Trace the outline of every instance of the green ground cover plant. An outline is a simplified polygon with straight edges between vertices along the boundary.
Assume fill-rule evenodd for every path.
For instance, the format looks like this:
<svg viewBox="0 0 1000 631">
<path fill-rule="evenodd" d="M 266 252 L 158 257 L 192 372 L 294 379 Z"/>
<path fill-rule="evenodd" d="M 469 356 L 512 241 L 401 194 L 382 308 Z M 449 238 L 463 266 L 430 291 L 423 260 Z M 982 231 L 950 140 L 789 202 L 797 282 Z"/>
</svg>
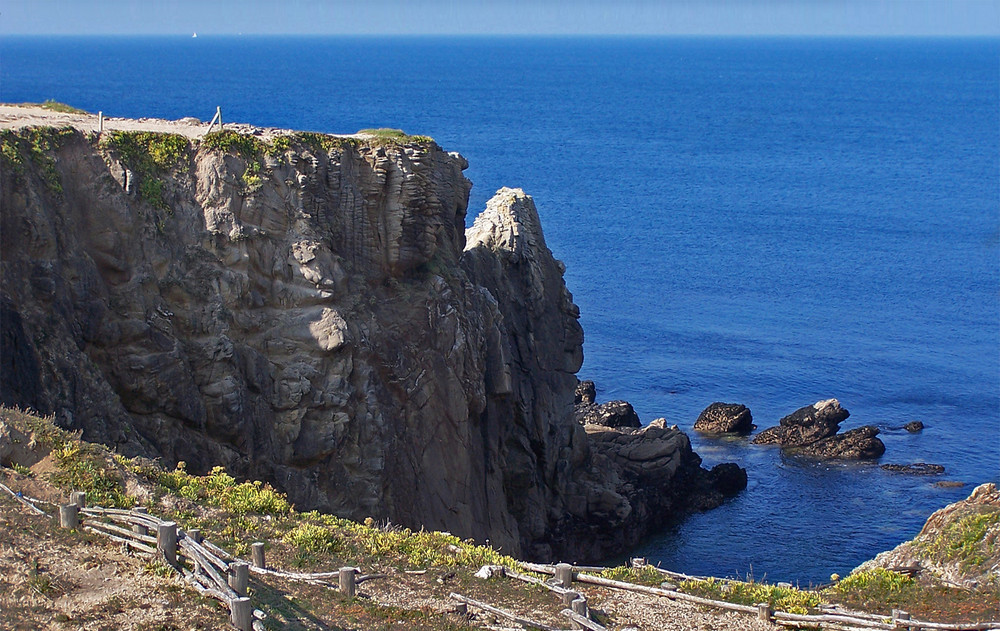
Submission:
<svg viewBox="0 0 1000 631">
<path fill-rule="evenodd" d="M 389 144 L 400 144 L 425 143 L 434 142 L 432 137 L 420 135 L 410 135 L 399 129 L 389 128 L 376 128 L 372 129 L 363 129 L 356 133 L 363 135 L 370 136 L 379 141 Z"/>
<path fill-rule="evenodd" d="M 165 184 L 160 176 L 184 165 L 190 149 L 190 144 L 187 138 L 178 134 L 138 131 L 113 131 L 102 134 L 99 145 L 102 150 L 115 153 L 136 178 L 139 197 L 157 209 L 169 211 L 164 195 Z"/>
<path fill-rule="evenodd" d="M 753 605 L 765 602 L 769 603 L 773 609 L 790 613 L 805 614 L 812 608 L 819 606 L 823 601 L 816 592 L 752 581 L 748 582 L 710 578 L 703 580 L 685 580 L 678 586 L 683 592 L 708 598 L 747 605 Z"/>
<path fill-rule="evenodd" d="M 61 195 L 63 191 L 61 180 L 55 165 L 55 160 L 52 153 L 71 137 L 78 133 L 71 127 L 38 126 L 23 128 L 16 130 L 0 130 L 0 155 L 6 168 L 16 175 L 22 177 L 25 173 L 26 160 L 30 160 L 38 167 L 38 171 L 46 185 L 54 194 Z"/>
<path fill-rule="evenodd" d="M 1000 510 L 989 510 L 984 508 L 981 512 L 966 515 L 951 523 L 940 532 L 933 540 L 919 543 L 918 549 L 923 557 L 934 559 L 941 563 L 956 563 L 964 571 L 977 567 L 996 555 L 1000 530 Z"/>
</svg>

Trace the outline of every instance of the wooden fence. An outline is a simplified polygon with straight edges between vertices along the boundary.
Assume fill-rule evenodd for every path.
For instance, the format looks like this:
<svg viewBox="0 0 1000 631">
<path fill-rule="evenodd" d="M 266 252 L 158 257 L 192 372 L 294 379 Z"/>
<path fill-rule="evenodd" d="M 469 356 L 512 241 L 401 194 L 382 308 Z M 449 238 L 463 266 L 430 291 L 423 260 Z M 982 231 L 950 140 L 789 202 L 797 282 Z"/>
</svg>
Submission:
<svg viewBox="0 0 1000 631">
<path fill-rule="evenodd" d="M 73 492 L 67 505 L 57 505 L 21 495 L 0 483 L 0 488 L 37 515 L 46 515 L 35 503 L 45 503 L 57 506 L 60 525 L 67 528 L 81 528 L 123 544 L 141 554 L 161 557 L 201 594 L 220 600 L 229 608 L 232 624 L 241 631 L 263 630 L 264 612 L 253 609 L 247 591 L 249 574 L 267 575 L 319 585 L 341 591 L 346 597 L 355 597 L 357 585 L 369 580 L 385 578 L 384 574 L 361 574 L 358 567 L 343 567 L 336 571 L 317 573 L 297 573 L 266 567 L 264 542 L 252 543 L 250 562 L 242 560 L 202 537 L 197 529 L 181 529 L 175 522 L 158 519 L 141 507 L 130 510 L 87 507 L 85 493 Z M 966 624 L 938 623 L 912 619 L 906 611 L 894 610 L 891 617 L 841 609 L 835 606 L 821 607 L 818 614 L 794 614 L 774 610 L 766 603 L 747 605 L 715 600 L 681 592 L 671 582 L 665 582 L 658 588 L 604 578 L 595 574 L 607 569 L 595 566 L 552 565 L 521 562 L 520 566 L 526 571 L 554 577 L 548 581 L 499 566 L 486 566 L 479 573 L 485 576 L 503 576 L 543 587 L 559 596 L 565 608 L 560 612 L 576 629 L 607 631 L 605 627 L 592 619 L 585 596 L 572 588 L 574 582 L 628 591 L 757 616 L 760 620 L 790 627 L 812 627 L 856 631 L 1000 631 L 1000 622 Z M 448 596 L 456 602 L 456 613 L 464 614 L 470 606 L 510 620 L 522 626 L 547 631 L 565 631 L 457 593 Z M 706 579 L 654 568 L 667 578 L 677 581 Z M 633 566 L 645 561 L 633 560 Z"/>
<path fill-rule="evenodd" d="M 772 610 L 769 604 L 763 603 L 752 606 L 705 598 L 681 592 L 668 583 L 658 588 L 609 579 L 583 572 L 605 569 L 588 566 L 570 566 L 573 581 L 620 589 L 694 603 L 699 605 L 756 615 L 762 620 L 789 627 L 818 627 L 834 629 L 877 629 L 891 631 L 913 630 L 958 631 L 1000 631 L 1000 622 L 989 622 L 965 624 L 959 623 L 938 623 L 911 619 L 909 613 L 895 609 L 891 617 L 845 610 L 835 607 L 821 608 L 819 614 L 795 614 Z M 567 572 L 565 564 L 551 565 L 522 562 L 522 568 L 537 573 L 558 576 Z M 687 580 L 695 577 L 656 569 L 662 573 L 674 579 Z"/>
<path fill-rule="evenodd" d="M 150 514 L 142 507 L 128 510 L 86 506 L 86 493 L 72 492 L 68 504 L 56 505 L 60 527 L 86 530 L 120 543 L 141 554 L 162 558 L 199 593 L 217 599 L 227 606 L 233 626 L 242 631 L 263 631 L 264 611 L 253 609 L 248 593 L 249 573 L 271 575 L 337 589 L 349 598 L 356 596 L 356 586 L 366 581 L 385 577 L 384 574 L 359 574 L 359 567 L 344 567 L 334 572 L 312 573 L 285 572 L 267 567 L 264 560 L 264 542 L 256 542 L 251 546 L 252 560 L 249 564 L 203 538 L 198 529 L 181 529 L 175 522 L 163 520 Z M 0 483 L 0 489 L 8 493 L 36 515 L 47 515 L 35 503 L 51 503 L 23 496 Z"/>
</svg>

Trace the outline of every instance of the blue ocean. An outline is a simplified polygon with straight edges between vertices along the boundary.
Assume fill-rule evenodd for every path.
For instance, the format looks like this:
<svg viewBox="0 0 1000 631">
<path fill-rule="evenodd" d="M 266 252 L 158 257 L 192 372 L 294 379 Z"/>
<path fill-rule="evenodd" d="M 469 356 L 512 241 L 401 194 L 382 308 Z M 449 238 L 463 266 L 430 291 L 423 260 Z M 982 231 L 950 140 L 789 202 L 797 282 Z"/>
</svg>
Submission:
<svg viewBox="0 0 1000 631">
<path fill-rule="evenodd" d="M 390 126 L 429 136 L 468 157 L 473 188 L 469 222 L 499 186 L 521 186 L 537 200 L 549 246 L 567 265 L 566 280 L 582 312 L 586 360 L 580 375 L 598 383 L 598 400 L 627 399 L 646 422 L 661 416 L 689 431 L 702 408 L 715 401 L 744 403 L 762 429 L 803 405 L 835 396 L 852 414 L 843 426 L 879 425 L 887 450 L 880 463 L 932 462 L 947 467 L 938 477 L 889 474 L 874 464 L 816 464 L 738 439 L 691 438 L 707 465 L 732 460 L 749 469 L 749 489 L 721 508 L 695 516 L 649 540 L 634 552 L 677 571 L 816 584 L 914 536 L 932 511 L 966 496 L 976 484 L 1000 480 L 1000 39 L 463 38 L 16 38 L 0 38 L 0 102 L 59 100 L 110 116 L 210 119 L 219 105 L 226 121 L 337 133 Z M 918 435 L 899 429 L 913 419 L 926 425 Z M 939 488 L 939 480 L 965 483 L 963 487 Z"/>
</svg>

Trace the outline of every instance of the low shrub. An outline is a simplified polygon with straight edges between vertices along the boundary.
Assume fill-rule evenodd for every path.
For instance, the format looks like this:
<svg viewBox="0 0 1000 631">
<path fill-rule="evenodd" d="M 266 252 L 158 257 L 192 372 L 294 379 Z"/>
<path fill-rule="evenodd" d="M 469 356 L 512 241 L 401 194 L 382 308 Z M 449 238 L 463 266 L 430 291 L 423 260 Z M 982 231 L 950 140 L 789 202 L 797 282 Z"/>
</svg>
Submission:
<svg viewBox="0 0 1000 631">
<path fill-rule="evenodd" d="M 821 602 L 819 595 L 814 592 L 806 591 L 791 587 L 785 587 L 763 583 L 734 581 L 710 578 L 703 580 L 693 580 L 683 581 L 679 587 L 683 592 L 708 598 L 741 604 L 750 605 L 766 602 L 774 609 L 791 613 L 804 614 L 808 613 L 810 608 L 818 606 Z"/>
<path fill-rule="evenodd" d="M 650 586 L 659 586 L 665 579 L 664 575 L 653 566 L 649 565 L 644 565 L 639 567 L 619 566 L 605 569 L 598 575 L 604 578 L 626 582 Z"/>
<path fill-rule="evenodd" d="M 858 604 L 864 607 L 885 607 L 906 602 L 916 587 L 916 581 L 911 577 L 882 568 L 872 569 L 854 573 L 844 578 L 838 583 L 830 588 L 831 592 L 849 602 Z"/>
<path fill-rule="evenodd" d="M 272 487 L 259 481 L 239 483 L 220 466 L 213 468 L 207 476 L 198 476 L 185 472 L 186 464 L 180 461 L 174 471 L 161 472 L 137 467 L 135 471 L 188 499 L 223 508 L 237 515 L 253 514 L 276 515 L 291 513 L 292 507 L 285 495 L 277 491 Z"/>
</svg>

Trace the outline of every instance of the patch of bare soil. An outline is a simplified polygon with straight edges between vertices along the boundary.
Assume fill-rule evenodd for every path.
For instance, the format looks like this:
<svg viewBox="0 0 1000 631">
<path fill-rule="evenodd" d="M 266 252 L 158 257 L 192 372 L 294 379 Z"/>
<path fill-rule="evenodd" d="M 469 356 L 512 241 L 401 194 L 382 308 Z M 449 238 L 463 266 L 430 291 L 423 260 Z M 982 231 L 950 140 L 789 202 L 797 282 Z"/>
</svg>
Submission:
<svg viewBox="0 0 1000 631">
<path fill-rule="evenodd" d="M 164 571 L 161 566 L 125 553 L 120 547 L 100 537 L 59 529 L 53 517 L 32 514 L 7 494 L 0 496 L 0 628 L 15 631 L 34 629 L 71 630 L 114 630 L 171 631 L 224 628 L 228 623 L 228 613 L 218 603 L 200 597 L 184 583 Z"/>
<path fill-rule="evenodd" d="M 57 112 L 36 106 L 12 104 L 0 104 L 0 129 L 15 129 L 34 126 L 73 127 L 84 132 L 98 132 L 101 123 L 97 114 L 84 114 Z M 193 139 L 202 138 L 209 131 L 209 123 L 201 121 L 193 117 L 187 117 L 177 120 L 150 118 L 131 119 L 114 117 L 103 117 L 103 131 L 146 131 L 179 134 Z M 268 139 L 279 135 L 292 134 L 295 130 L 259 127 L 242 123 L 226 123 L 224 128 Z M 357 138 L 357 134 L 344 136 Z"/>
</svg>

